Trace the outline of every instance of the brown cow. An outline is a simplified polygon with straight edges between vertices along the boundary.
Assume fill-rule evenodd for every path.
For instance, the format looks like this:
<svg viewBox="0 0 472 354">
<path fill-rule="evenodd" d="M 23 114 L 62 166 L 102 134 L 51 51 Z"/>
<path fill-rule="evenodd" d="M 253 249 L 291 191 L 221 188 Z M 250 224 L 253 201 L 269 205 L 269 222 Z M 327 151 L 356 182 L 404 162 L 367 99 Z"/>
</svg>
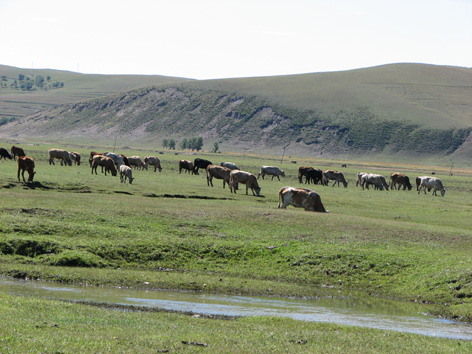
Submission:
<svg viewBox="0 0 472 354">
<path fill-rule="evenodd" d="M 299 183 L 303 183 L 303 176 L 306 176 L 306 172 L 311 169 L 313 169 L 313 167 L 304 166 L 300 166 L 302 167 L 299 167 L 298 175 Z"/>
<path fill-rule="evenodd" d="M 26 156 L 24 151 L 21 147 L 13 146 L 11 148 L 11 154 L 14 160 L 17 156 Z"/>
<path fill-rule="evenodd" d="M 279 190 L 279 199 L 278 208 L 285 208 L 289 205 L 296 207 L 301 207 L 308 211 L 320 212 L 324 212 L 328 213 L 329 211 L 326 210 L 322 204 L 320 196 L 315 191 L 308 189 L 302 188 L 284 187 Z"/>
<path fill-rule="evenodd" d="M 56 158 L 61 160 L 61 165 L 67 165 L 71 166 L 72 162 L 71 158 L 69 154 L 70 153 L 65 150 L 59 149 L 51 149 L 48 151 L 49 157 L 49 162 L 50 166 L 51 164 L 55 165 L 54 160 Z"/>
<path fill-rule="evenodd" d="M 260 196 L 261 187 L 258 184 L 256 176 L 248 172 L 236 170 L 232 170 L 230 174 L 230 180 L 229 184 L 230 188 L 230 191 L 236 193 L 237 187 L 239 183 L 246 184 L 246 193 L 248 196 L 248 190 L 250 187 L 254 195 Z"/>
<path fill-rule="evenodd" d="M 17 161 L 18 165 L 18 169 L 17 173 L 18 181 L 20 181 L 20 172 L 21 172 L 23 180 L 26 183 L 24 175 L 24 172 L 27 171 L 29 176 L 28 177 L 28 182 L 32 182 L 35 174 L 34 168 L 35 168 L 34 160 L 32 157 L 24 156 L 19 156 Z"/>
<path fill-rule="evenodd" d="M 114 161 L 110 158 L 102 155 L 96 155 L 93 157 L 92 168 L 92 175 L 95 170 L 95 174 L 97 174 L 97 170 L 96 172 L 98 166 L 101 166 L 105 167 L 105 174 L 106 176 L 107 172 L 111 172 L 112 176 L 116 176 L 117 172 Z"/>
<path fill-rule="evenodd" d="M 76 152 L 69 152 L 69 155 L 72 161 L 78 166 L 80 166 L 81 161 L 81 157 L 80 153 Z"/>
<path fill-rule="evenodd" d="M 390 178 L 390 189 L 392 189 L 397 188 L 399 191 L 402 185 L 404 191 L 407 187 L 409 191 L 410 190 L 412 189 L 412 186 L 410 182 L 409 177 L 404 174 L 400 173 L 391 173 Z"/>
<path fill-rule="evenodd" d="M 212 179 L 214 178 L 223 180 L 223 187 L 224 189 L 227 182 L 229 186 L 229 184 L 231 169 L 222 166 L 214 165 L 210 164 L 212 165 L 208 165 L 206 169 L 207 173 L 207 185 L 213 187 Z"/>
<path fill-rule="evenodd" d="M 143 162 L 139 156 L 132 156 L 127 158 L 128 162 L 130 166 L 128 167 L 133 167 L 136 169 L 144 170 L 145 168 L 147 171 L 147 165 Z M 125 164 L 126 166 L 126 163 Z"/>
<path fill-rule="evenodd" d="M 182 169 L 186 171 L 184 172 L 187 173 L 188 171 L 189 175 L 191 170 L 192 174 L 196 174 L 194 172 L 194 167 L 192 162 L 188 160 L 180 160 L 179 163 L 179 174 L 181 173 Z"/>
<path fill-rule="evenodd" d="M 103 155 L 103 153 L 95 152 L 96 151 L 91 151 L 89 157 L 89 161 L 90 167 L 92 167 L 93 157 L 96 155 Z"/>
</svg>

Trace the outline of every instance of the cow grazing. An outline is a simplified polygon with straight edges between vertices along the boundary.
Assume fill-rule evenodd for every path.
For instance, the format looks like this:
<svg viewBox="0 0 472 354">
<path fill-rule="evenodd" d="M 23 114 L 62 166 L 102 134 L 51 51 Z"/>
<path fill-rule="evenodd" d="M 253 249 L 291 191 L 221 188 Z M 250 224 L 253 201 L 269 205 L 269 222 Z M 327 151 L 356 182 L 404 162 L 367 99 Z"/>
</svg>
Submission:
<svg viewBox="0 0 472 354">
<path fill-rule="evenodd" d="M 125 183 L 127 178 L 129 180 L 129 184 L 132 184 L 132 182 L 134 179 L 132 176 L 132 168 L 130 167 L 125 165 L 121 165 L 119 169 L 121 183 Z"/>
<path fill-rule="evenodd" d="M 26 155 L 24 151 L 21 147 L 13 146 L 12 146 L 10 151 L 13 158 L 14 160 L 17 157 L 22 156 L 26 156 Z"/>
<path fill-rule="evenodd" d="M 339 183 L 342 182 L 344 187 L 347 188 L 348 183 L 342 173 L 336 170 L 327 170 L 323 171 L 323 185 L 328 185 L 329 181 L 330 180 L 334 180 L 333 187 L 337 182 L 337 184 L 339 188 Z"/>
<path fill-rule="evenodd" d="M 93 174 L 94 170 L 96 175 L 97 173 L 97 167 L 100 166 L 104 167 L 105 169 L 105 175 L 109 172 L 113 175 L 111 176 L 116 176 L 117 172 L 114 161 L 110 158 L 102 155 L 94 155 L 92 165 L 92 169 L 91 173 Z M 103 172 L 103 168 L 102 169 Z"/>
<path fill-rule="evenodd" d="M 72 160 L 69 155 L 69 154 L 70 153 L 65 150 L 59 149 L 51 149 L 48 151 L 49 157 L 49 164 L 55 165 L 54 160 L 54 159 L 58 159 L 61 160 L 61 166 L 63 165 L 67 165 L 71 166 L 72 164 Z"/>
<path fill-rule="evenodd" d="M 443 186 L 442 182 L 439 178 L 433 177 L 423 176 L 425 177 L 421 177 L 421 181 L 420 186 L 418 191 L 418 195 L 421 191 L 421 189 L 423 189 L 425 194 L 426 194 L 426 189 L 427 187 L 429 192 L 432 188 L 433 190 L 432 196 L 433 195 L 437 196 L 436 191 L 438 190 L 440 191 L 442 196 L 444 197 L 446 190 Z"/>
<path fill-rule="evenodd" d="M 3 159 L 7 159 L 7 158 L 11 160 L 13 159 L 9 152 L 4 148 L 0 148 L 0 159 L 5 158 Z"/>
<path fill-rule="evenodd" d="M 149 165 L 155 166 L 154 167 L 154 173 L 158 169 L 160 173 L 162 170 L 161 163 L 159 158 L 154 156 L 147 156 L 144 158 L 144 162 L 146 170 L 147 170 Z"/>
<path fill-rule="evenodd" d="M 74 163 L 75 164 L 80 167 L 81 157 L 80 153 L 76 152 L 69 152 L 69 156 Z"/>
<path fill-rule="evenodd" d="M 213 187 L 212 179 L 214 178 L 223 180 L 223 188 L 225 188 L 225 184 L 227 183 L 229 185 L 231 169 L 222 166 L 214 165 L 208 165 L 206 169 L 207 175 L 207 185 Z"/>
<path fill-rule="evenodd" d="M 141 159 L 139 156 L 132 156 L 127 158 L 130 166 L 128 167 L 130 167 L 142 170 L 146 169 L 147 171 L 147 167 L 146 165 Z"/>
<path fill-rule="evenodd" d="M 263 180 L 265 175 L 271 175 L 272 177 L 271 181 L 272 180 L 273 180 L 276 176 L 280 182 L 280 180 L 279 176 L 285 177 L 285 175 L 284 170 L 282 170 L 279 168 L 275 166 L 261 166 L 260 171 L 257 178 L 258 178 L 262 176 Z"/>
<path fill-rule="evenodd" d="M 194 173 L 194 167 L 192 162 L 188 160 L 180 160 L 179 163 L 179 175 L 183 169 L 186 174 L 188 171 L 189 175 L 191 171 L 193 175 Z"/>
<path fill-rule="evenodd" d="M 194 174 L 198 175 L 199 174 L 198 172 L 199 168 L 206 170 L 207 166 L 213 164 L 210 161 L 198 158 L 196 158 L 194 159 L 193 170 Z"/>
<path fill-rule="evenodd" d="M 400 173 L 391 173 L 390 176 L 390 189 L 396 189 L 400 190 L 401 186 L 403 186 L 404 191 L 407 187 L 409 191 L 410 190 L 412 189 L 412 186 L 410 182 L 409 177 L 404 174 Z"/>
<path fill-rule="evenodd" d="M 230 191 L 236 193 L 237 187 L 239 183 L 246 184 L 246 193 L 248 196 L 248 190 L 250 187 L 254 195 L 259 196 L 261 188 L 258 184 L 256 176 L 248 172 L 237 170 L 233 170 L 230 174 L 230 180 L 229 184 L 230 188 Z"/>
<path fill-rule="evenodd" d="M 96 155 L 103 155 L 103 153 L 95 152 L 96 151 L 91 151 L 89 157 L 89 161 L 90 167 L 92 167 L 93 157 Z"/>
<path fill-rule="evenodd" d="M 356 182 L 356 187 L 360 185 L 364 188 L 364 186 L 362 186 L 363 178 L 363 177 L 368 174 L 364 172 L 359 172 L 357 173 Z"/>
<path fill-rule="evenodd" d="M 321 184 L 323 176 L 323 174 L 322 170 L 318 169 L 310 169 L 306 171 L 305 176 L 306 179 L 305 184 L 312 182 L 314 184 Z"/>
<path fill-rule="evenodd" d="M 279 199 L 278 208 L 286 209 L 289 204 L 295 207 L 301 207 L 308 211 L 319 212 L 323 212 L 327 213 L 330 212 L 326 210 L 321 201 L 319 194 L 312 190 L 303 188 L 284 187 L 279 190 Z"/>
<path fill-rule="evenodd" d="M 311 167 L 306 166 L 302 166 L 300 167 L 299 168 L 298 175 L 299 183 L 302 184 L 303 182 L 303 177 L 306 176 L 306 172 L 311 169 L 314 169 Z"/>
<path fill-rule="evenodd" d="M 219 165 L 227 168 L 229 168 L 231 170 L 239 170 L 239 167 L 235 164 L 231 162 L 223 162 Z"/>
<path fill-rule="evenodd" d="M 424 178 L 428 178 L 428 176 L 418 176 L 420 177 L 416 177 L 416 181 L 417 191 L 419 191 L 422 179 Z M 428 192 L 432 191 L 431 190 L 431 188 L 428 188 Z"/>
<path fill-rule="evenodd" d="M 26 183 L 24 175 L 24 172 L 27 171 L 28 173 L 28 182 L 33 182 L 33 179 L 36 172 L 34 171 L 35 165 L 34 160 L 32 157 L 26 156 L 19 156 L 17 161 L 18 165 L 18 169 L 17 173 L 18 181 L 20 181 L 20 171 L 24 182 Z"/>
<path fill-rule="evenodd" d="M 379 190 L 383 190 L 384 188 L 388 191 L 389 187 L 384 176 L 376 174 L 366 173 L 358 173 L 358 177 L 361 181 L 361 185 L 363 189 L 365 188 L 369 189 L 369 185 L 374 185 L 374 188 Z"/>
</svg>

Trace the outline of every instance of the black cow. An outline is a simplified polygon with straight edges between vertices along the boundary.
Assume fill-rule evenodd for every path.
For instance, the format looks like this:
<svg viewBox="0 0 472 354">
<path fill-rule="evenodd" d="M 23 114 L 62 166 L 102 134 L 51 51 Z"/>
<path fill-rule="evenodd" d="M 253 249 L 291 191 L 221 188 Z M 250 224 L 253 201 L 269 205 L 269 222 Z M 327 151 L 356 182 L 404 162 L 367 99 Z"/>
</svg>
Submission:
<svg viewBox="0 0 472 354">
<path fill-rule="evenodd" d="M 313 184 L 321 184 L 323 176 L 322 170 L 318 169 L 309 169 L 308 171 L 307 169 L 305 176 L 306 180 L 305 184 L 306 183 L 310 184 L 311 181 Z"/>
<path fill-rule="evenodd" d="M 194 174 L 198 175 L 198 171 L 200 167 L 206 171 L 207 166 L 213 164 L 210 161 L 198 158 L 197 157 L 194 161 L 193 172 Z"/>
<path fill-rule="evenodd" d="M 0 148 L 0 161 L 3 157 L 4 159 L 9 158 L 11 161 L 12 159 L 12 157 L 8 151 L 4 148 Z"/>
</svg>

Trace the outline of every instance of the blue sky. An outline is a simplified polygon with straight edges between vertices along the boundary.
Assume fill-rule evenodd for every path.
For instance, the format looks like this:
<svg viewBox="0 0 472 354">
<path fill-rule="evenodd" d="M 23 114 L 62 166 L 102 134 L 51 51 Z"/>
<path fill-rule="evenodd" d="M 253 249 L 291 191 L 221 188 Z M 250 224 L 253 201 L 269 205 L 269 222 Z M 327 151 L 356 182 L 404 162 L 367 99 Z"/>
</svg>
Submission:
<svg viewBox="0 0 472 354">
<path fill-rule="evenodd" d="M 401 62 L 409 62 L 472 67 L 472 0 L 401 0 L 393 1 L 375 0 L 339 1 L 313 0 L 92 0 L 0 0 L 0 9 L 2 29 L 0 64 L 26 68 L 44 68 L 103 74 L 152 74 L 201 79 L 265 76 L 345 70 Z"/>
</svg>

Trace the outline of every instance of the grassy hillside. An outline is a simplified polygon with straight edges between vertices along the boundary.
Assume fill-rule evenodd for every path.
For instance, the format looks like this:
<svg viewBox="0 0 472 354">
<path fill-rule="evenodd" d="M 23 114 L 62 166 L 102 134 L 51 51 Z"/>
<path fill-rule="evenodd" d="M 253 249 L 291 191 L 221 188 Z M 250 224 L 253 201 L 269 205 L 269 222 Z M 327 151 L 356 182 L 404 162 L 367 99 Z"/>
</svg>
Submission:
<svg viewBox="0 0 472 354">
<path fill-rule="evenodd" d="M 35 112 L 62 104 L 81 101 L 87 99 L 102 96 L 106 96 L 114 93 L 128 91 L 140 87 L 164 84 L 172 82 L 190 81 L 186 79 L 153 75 L 146 76 L 142 75 L 91 75 L 65 71 L 42 69 L 26 69 L 0 65 L 0 118 L 18 118 Z M 58 88 L 44 89 L 33 85 L 33 90 L 27 91 L 20 88 L 19 75 L 25 75 L 24 81 L 34 82 L 38 76 L 44 77 L 46 82 L 49 75 L 51 82 L 58 82 L 64 85 Z M 12 88 L 16 81 L 18 88 Z"/>
<path fill-rule="evenodd" d="M 388 159 L 427 157 L 450 159 L 470 160 L 472 149 L 472 101 L 472 69 L 415 64 L 396 64 L 378 67 L 341 72 L 258 78 L 199 81 L 163 82 L 157 86 L 149 86 L 122 93 L 57 107 L 28 116 L 24 122 L 20 119 L 2 127 L 0 138 L 20 140 L 30 139 L 88 144 L 99 141 L 107 145 L 116 139 L 123 145 L 142 146 L 159 144 L 164 138 L 180 139 L 197 135 L 204 137 L 208 151 L 215 141 L 226 151 L 249 151 L 280 154 L 285 146 L 292 155 L 337 156 L 381 156 Z"/>
</svg>

